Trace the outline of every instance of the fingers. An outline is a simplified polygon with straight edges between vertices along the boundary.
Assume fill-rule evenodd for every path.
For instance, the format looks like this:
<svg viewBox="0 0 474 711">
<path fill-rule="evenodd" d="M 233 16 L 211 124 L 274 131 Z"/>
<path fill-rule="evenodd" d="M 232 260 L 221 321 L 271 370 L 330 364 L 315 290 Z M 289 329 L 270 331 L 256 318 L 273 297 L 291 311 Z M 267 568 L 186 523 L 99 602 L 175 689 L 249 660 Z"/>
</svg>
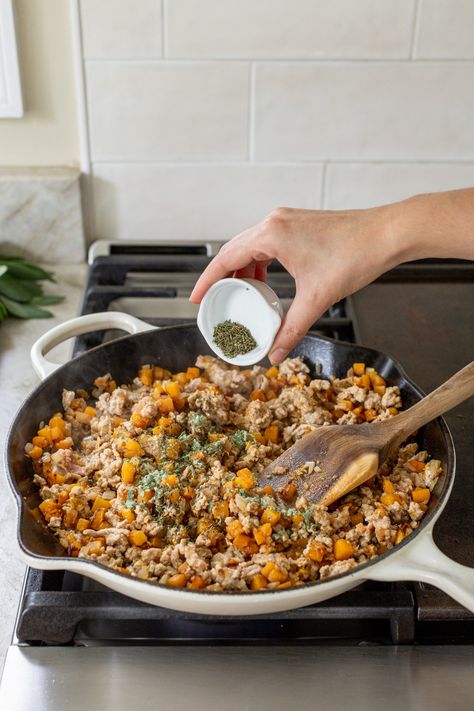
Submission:
<svg viewBox="0 0 474 711">
<path fill-rule="evenodd" d="M 270 361 L 274 364 L 280 363 L 287 355 L 299 342 L 306 334 L 309 329 L 325 310 L 325 306 L 318 304 L 314 297 L 314 291 L 308 288 L 300 287 L 297 291 L 295 298 L 292 304 L 282 323 L 281 327 L 274 341 L 269 357 Z"/>
<path fill-rule="evenodd" d="M 256 269 L 257 265 L 253 260 L 251 263 L 242 269 L 235 271 L 233 276 L 237 278 L 255 279 Z"/>
<path fill-rule="evenodd" d="M 252 228 L 234 238 L 223 246 L 218 254 L 210 263 L 200 276 L 189 298 L 192 303 L 199 303 L 210 286 L 220 279 L 249 268 L 250 278 L 255 278 L 255 262 L 262 261 L 271 261 L 273 254 L 267 254 L 262 250 L 259 238 L 261 234 L 257 228 Z"/>
</svg>

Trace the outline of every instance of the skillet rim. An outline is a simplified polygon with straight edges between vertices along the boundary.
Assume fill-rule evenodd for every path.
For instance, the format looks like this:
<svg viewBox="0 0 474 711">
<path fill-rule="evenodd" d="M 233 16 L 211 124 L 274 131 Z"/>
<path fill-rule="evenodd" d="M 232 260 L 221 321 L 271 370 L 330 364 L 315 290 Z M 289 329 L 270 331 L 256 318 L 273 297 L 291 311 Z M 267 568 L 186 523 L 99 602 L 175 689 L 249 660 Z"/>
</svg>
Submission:
<svg viewBox="0 0 474 711">
<path fill-rule="evenodd" d="M 84 564 L 127 580 L 150 586 L 151 588 L 169 591 L 169 586 L 155 581 L 150 581 L 129 576 L 94 560 L 86 558 L 77 559 L 61 555 L 50 556 L 37 554 L 31 551 L 24 542 L 22 536 L 22 521 L 27 513 L 24 499 L 13 478 L 10 458 L 11 442 L 16 425 L 24 411 L 48 383 L 73 365 L 77 366 L 81 360 L 102 350 L 114 347 L 125 341 L 149 337 L 151 333 L 177 331 L 191 328 L 199 333 L 196 322 L 189 322 L 181 324 L 174 324 L 120 337 L 94 347 L 69 360 L 44 378 L 27 396 L 17 410 L 9 426 L 5 440 L 3 459 L 7 481 L 17 506 L 16 532 L 18 545 L 23 553 L 30 559 L 69 563 L 79 561 Z M 330 583 L 369 569 L 414 541 L 416 537 L 437 520 L 450 496 L 455 479 L 456 455 L 452 434 L 444 418 L 439 416 L 435 421 L 439 425 L 446 444 L 447 471 L 443 472 L 445 483 L 436 503 L 423 518 L 419 526 L 399 544 L 379 555 L 346 571 L 321 580 L 309 581 L 298 587 L 281 590 L 276 589 L 253 591 L 221 591 L 193 590 L 186 588 L 178 588 L 172 592 L 183 594 L 216 597 L 238 597 L 251 599 L 251 597 L 296 591 Z M 356 348 L 376 358 L 381 358 L 394 367 L 400 380 L 404 380 L 419 400 L 425 396 L 424 392 L 408 375 L 399 361 L 386 353 L 366 346 L 335 339 L 309 331 L 296 347 L 289 353 L 290 357 L 300 356 L 307 361 L 307 357 L 298 352 L 300 345 L 310 338 L 312 343 L 318 341 L 341 347 L 346 351 Z M 70 565 L 57 565 L 50 569 L 71 570 Z M 370 574 L 360 580 L 370 579 Z M 316 368 L 317 362 L 312 362 L 312 366 Z M 78 572 L 86 577 L 87 573 Z"/>
</svg>

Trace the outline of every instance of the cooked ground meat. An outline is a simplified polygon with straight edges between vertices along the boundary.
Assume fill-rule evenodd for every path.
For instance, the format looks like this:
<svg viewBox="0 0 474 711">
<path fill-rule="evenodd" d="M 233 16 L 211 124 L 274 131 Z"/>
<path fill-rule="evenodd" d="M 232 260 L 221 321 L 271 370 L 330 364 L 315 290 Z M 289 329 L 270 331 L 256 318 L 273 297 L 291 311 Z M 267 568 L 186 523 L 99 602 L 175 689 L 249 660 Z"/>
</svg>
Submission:
<svg viewBox="0 0 474 711">
<path fill-rule="evenodd" d="M 63 412 L 54 414 L 25 448 L 34 466 L 34 478 L 42 499 L 38 513 L 71 556 L 90 558 L 129 575 L 177 587 L 223 591 L 241 591 L 291 587 L 344 572 L 392 548 L 418 527 L 441 471 L 440 463 L 411 443 L 401 448 L 396 461 L 385 464 L 374 478 L 328 508 L 308 504 L 303 496 L 286 502 L 270 486 L 258 490 L 253 477 L 304 434 L 324 425 L 378 421 L 395 416 L 402 404 L 397 386 L 388 386 L 378 372 L 356 363 L 344 379 L 311 379 L 308 368 L 299 358 L 288 359 L 279 367 L 239 370 L 209 356 L 200 356 L 195 367 L 174 375 L 162 367 L 144 366 L 132 384 L 117 386 L 110 373 L 94 381 L 91 398 L 84 390 L 63 392 Z M 315 477 L 320 466 L 311 465 Z"/>
</svg>

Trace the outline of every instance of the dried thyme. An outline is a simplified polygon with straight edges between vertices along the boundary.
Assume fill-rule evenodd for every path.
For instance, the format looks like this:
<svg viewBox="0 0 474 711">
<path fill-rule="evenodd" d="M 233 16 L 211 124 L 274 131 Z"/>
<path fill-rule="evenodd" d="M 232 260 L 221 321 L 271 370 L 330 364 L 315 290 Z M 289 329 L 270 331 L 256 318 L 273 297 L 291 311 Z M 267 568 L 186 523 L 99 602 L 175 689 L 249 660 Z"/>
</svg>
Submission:
<svg viewBox="0 0 474 711">
<path fill-rule="evenodd" d="M 257 344 L 249 329 L 239 323 L 227 320 L 216 325 L 213 332 L 213 341 L 222 351 L 226 357 L 233 358 L 239 355 L 246 354 L 255 348 Z"/>
</svg>

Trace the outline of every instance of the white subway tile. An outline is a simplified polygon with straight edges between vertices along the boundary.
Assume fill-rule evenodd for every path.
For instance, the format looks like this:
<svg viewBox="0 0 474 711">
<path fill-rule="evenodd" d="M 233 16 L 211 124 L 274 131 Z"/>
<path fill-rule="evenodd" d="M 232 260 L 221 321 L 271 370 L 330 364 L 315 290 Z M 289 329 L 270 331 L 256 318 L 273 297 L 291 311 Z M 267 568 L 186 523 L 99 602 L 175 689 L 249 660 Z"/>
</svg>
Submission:
<svg viewBox="0 0 474 711">
<path fill-rule="evenodd" d="M 325 208 L 332 209 L 364 208 L 397 201 L 416 194 L 455 189 L 474 186 L 474 163 L 384 164 L 329 164 L 326 169 L 325 194 Z"/>
<path fill-rule="evenodd" d="M 325 0 L 216 0 L 166 0 L 166 25 L 168 52 L 171 57 L 270 58 L 369 58 L 380 57 L 401 58 L 409 56 L 414 9 L 414 0 L 339 0 L 333 3 Z"/>
<path fill-rule="evenodd" d="M 160 57 L 162 53 L 162 9 L 160 0 L 80 0 L 81 19 L 84 57 L 100 59 L 117 58 L 122 59 L 126 58 L 135 59 Z"/>
<path fill-rule="evenodd" d="M 454 58 L 465 59 L 474 58 L 474 0 L 420 0 L 421 4 L 418 34 L 416 41 L 415 58 Z"/>
<path fill-rule="evenodd" d="M 474 159 L 474 91 L 469 90 L 474 84 L 474 63 L 449 62 L 293 63 L 274 62 L 257 64 L 256 69 L 255 104 L 255 155 L 258 160 L 320 160 L 324 159 L 367 160 Z"/>
<path fill-rule="evenodd" d="M 108 239 L 132 239 L 225 240 L 258 222 L 273 208 L 283 206 L 310 208 L 320 207 L 322 170 L 320 165 L 292 166 L 233 165 L 221 166 L 98 163 L 94 167 L 95 238 Z"/>
<path fill-rule="evenodd" d="M 92 153 L 93 160 L 238 160 L 247 158 L 248 146 L 248 93 L 249 67 L 244 63 L 214 62 L 181 63 L 157 62 L 88 62 L 86 66 Z"/>
</svg>

